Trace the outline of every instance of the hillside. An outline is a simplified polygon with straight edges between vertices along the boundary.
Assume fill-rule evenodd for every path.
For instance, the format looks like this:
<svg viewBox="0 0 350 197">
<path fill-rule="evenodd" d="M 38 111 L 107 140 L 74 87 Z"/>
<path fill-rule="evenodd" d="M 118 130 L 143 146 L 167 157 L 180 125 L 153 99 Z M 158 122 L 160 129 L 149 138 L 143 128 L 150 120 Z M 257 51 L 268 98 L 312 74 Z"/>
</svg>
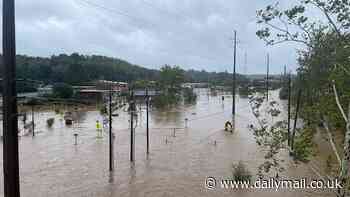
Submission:
<svg viewBox="0 0 350 197">
<path fill-rule="evenodd" d="M 100 79 L 130 82 L 137 80 L 159 80 L 159 70 L 151 69 L 136 65 L 120 59 L 96 55 L 81 55 L 77 53 L 74 53 L 69 55 L 66 54 L 54 55 L 48 58 L 40 57 L 34 57 L 23 55 L 17 55 L 17 78 L 23 78 L 43 81 L 46 83 L 52 83 L 61 82 L 68 83 L 73 85 L 95 80 Z M 209 82 L 221 85 L 230 85 L 232 82 L 232 74 L 225 72 L 220 73 L 212 72 L 190 70 L 185 72 L 186 82 Z M 242 75 L 238 75 L 237 80 L 241 81 L 245 79 Z M 1 60 L 2 63 L 2 56 L 0 56 Z"/>
</svg>

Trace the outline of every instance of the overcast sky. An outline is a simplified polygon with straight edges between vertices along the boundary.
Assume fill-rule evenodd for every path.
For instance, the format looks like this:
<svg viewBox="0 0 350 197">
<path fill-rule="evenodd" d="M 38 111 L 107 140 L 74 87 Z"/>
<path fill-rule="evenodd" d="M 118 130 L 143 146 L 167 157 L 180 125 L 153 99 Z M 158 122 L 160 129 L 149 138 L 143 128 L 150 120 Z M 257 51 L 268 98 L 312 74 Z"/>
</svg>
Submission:
<svg viewBox="0 0 350 197">
<path fill-rule="evenodd" d="M 296 45 L 283 45 L 272 47 L 266 47 L 264 43 L 256 37 L 255 33 L 258 28 L 255 17 L 256 10 L 276 1 L 265 0 L 116 0 L 16 0 L 16 25 L 17 53 L 35 56 L 50 56 L 54 54 L 77 52 L 83 54 L 96 54 L 120 58 L 136 64 L 151 68 L 160 68 L 163 64 L 178 65 L 185 69 L 203 69 L 211 71 L 232 71 L 233 57 L 233 29 L 237 30 L 239 39 L 237 70 L 241 73 L 265 73 L 266 52 L 269 52 L 271 57 L 271 69 L 273 73 L 281 73 L 283 65 L 287 65 L 293 71 L 296 67 Z M 247 52 L 247 65 L 245 69 L 244 56 Z M 291 1 L 281 0 L 282 4 Z"/>
</svg>

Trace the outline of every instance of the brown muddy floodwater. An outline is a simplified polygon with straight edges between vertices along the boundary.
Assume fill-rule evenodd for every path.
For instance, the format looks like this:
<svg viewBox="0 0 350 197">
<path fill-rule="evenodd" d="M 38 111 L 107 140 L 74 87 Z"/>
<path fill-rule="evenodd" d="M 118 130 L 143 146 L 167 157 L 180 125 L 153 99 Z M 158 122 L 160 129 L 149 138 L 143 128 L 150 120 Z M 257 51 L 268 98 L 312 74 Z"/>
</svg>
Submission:
<svg viewBox="0 0 350 197">
<path fill-rule="evenodd" d="M 60 116 L 51 111 L 36 112 L 36 129 L 37 133 L 35 137 L 27 136 L 21 137 L 19 142 L 20 158 L 20 184 L 22 196 L 27 197 L 91 197 L 128 197 L 145 196 L 154 197 L 187 196 L 247 196 L 301 196 L 329 196 L 329 193 L 285 190 L 277 192 L 266 190 L 235 190 L 225 189 L 207 190 L 204 184 L 206 177 L 227 178 L 231 177 L 232 163 L 236 163 L 241 160 L 247 165 L 254 176 L 257 172 L 257 167 L 264 162 L 264 151 L 256 143 L 253 135 L 246 125 L 255 122 L 247 99 L 238 98 L 237 104 L 236 131 L 232 134 L 224 131 L 224 122 L 231 119 L 231 111 L 232 97 L 225 94 L 225 101 L 221 102 L 221 94 L 214 96 L 209 96 L 206 89 L 198 89 L 198 101 L 196 105 L 180 106 L 169 111 L 163 111 L 151 110 L 150 115 L 150 154 L 146 157 L 146 119 L 144 106 L 139 114 L 138 125 L 136 129 L 136 142 L 135 163 L 130 163 L 129 158 L 130 143 L 129 116 L 126 112 L 120 111 L 119 117 L 113 117 L 113 130 L 116 134 L 115 147 L 115 171 L 111 174 L 108 169 L 108 135 L 105 131 L 103 139 L 96 138 L 95 122 L 104 118 L 96 111 L 84 111 L 79 114 L 78 123 L 72 127 L 65 126 Z M 318 178 L 308 166 L 303 164 L 296 165 L 286 156 L 285 162 L 286 170 L 279 176 L 299 178 L 307 177 Z M 55 123 L 51 129 L 46 128 L 46 119 L 55 117 Z M 3 171 L 0 170 L 0 196 L 3 196 Z M 74 133 L 79 133 L 78 145 L 74 145 Z M 183 128 L 176 130 L 174 138 L 172 127 Z M 187 130 L 185 127 L 185 118 L 189 118 Z M 0 155 L 2 159 L 2 145 L 0 145 Z M 0 158 L 0 166 L 2 167 L 3 160 Z"/>
</svg>

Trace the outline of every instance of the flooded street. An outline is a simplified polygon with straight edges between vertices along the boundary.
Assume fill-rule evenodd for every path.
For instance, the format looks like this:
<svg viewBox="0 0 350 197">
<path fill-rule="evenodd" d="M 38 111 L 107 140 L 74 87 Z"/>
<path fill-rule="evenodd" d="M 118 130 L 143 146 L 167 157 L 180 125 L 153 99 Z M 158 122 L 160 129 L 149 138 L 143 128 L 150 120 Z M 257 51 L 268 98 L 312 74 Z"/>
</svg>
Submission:
<svg viewBox="0 0 350 197">
<path fill-rule="evenodd" d="M 205 177 L 228 178 L 232 177 L 232 164 L 242 160 L 248 167 L 255 179 L 258 166 L 264 162 L 264 151 L 256 143 L 254 136 L 248 128 L 248 124 L 254 124 L 255 119 L 251 112 L 247 99 L 237 97 L 236 131 L 232 134 L 224 131 L 224 123 L 231 119 L 232 96 L 225 95 L 225 101 L 221 101 L 221 94 L 209 97 L 206 89 L 198 89 L 198 101 L 196 105 L 180 106 L 169 111 L 159 111 L 154 109 L 150 110 L 150 155 L 146 156 L 146 117 L 145 106 L 141 106 L 141 111 L 138 115 L 138 122 L 136 130 L 135 163 L 129 162 L 130 141 L 129 114 L 121 110 L 118 117 L 113 117 L 113 130 L 116 136 L 114 144 L 115 150 L 115 171 L 111 174 L 108 169 L 108 133 L 104 132 L 103 138 L 98 140 L 95 127 L 96 119 L 102 122 L 103 118 L 98 111 L 86 111 L 80 113 L 78 123 L 71 127 L 65 126 L 60 116 L 51 111 L 36 112 L 36 129 L 37 133 L 35 137 L 27 136 L 21 137 L 19 142 L 20 158 L 20 183 L 22 196 L 29 197 L 66 196 L 127 197 L 142 196 L 157 197 L 180 196 L 253 196 L 289 196 L 330 196 L 326 193 L 313 193 L 295 190 L 274 192 L 261 190 L 243 190 L 217 189 L 212 191 L 205 189 Z M 284 165 L 287 171 L 280 173 L 285 178 L 318 178 L 308 166 L 303 164 L 295 165 L 288 156 L 281 153 L 281 157 L 285 157 Z M 52 128 L 47 128 L 45 120 L 52 117 L 56 118 Z M 0 195 L 3 195 L 3 171 L 0 170 Z M 78 133 L 78 144 L 74 145 L 74 133 Z M 186 117 L 189 121 L 185 129 L 185 121 Z M 1 141 L 0 154 L 2 158 L 2 143 Z M 274 99 L 279 93 L 273 92 Z"/>
</svg>

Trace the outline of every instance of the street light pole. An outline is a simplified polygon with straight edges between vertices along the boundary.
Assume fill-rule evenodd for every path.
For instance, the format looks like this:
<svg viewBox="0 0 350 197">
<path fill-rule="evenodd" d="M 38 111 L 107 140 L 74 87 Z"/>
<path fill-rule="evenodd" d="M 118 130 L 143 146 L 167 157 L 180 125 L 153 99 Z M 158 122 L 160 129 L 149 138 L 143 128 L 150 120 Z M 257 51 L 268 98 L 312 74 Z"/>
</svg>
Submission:
<svg viewBox="0 0 350 197">
<path fill-rule="evenodd" d="M 149 93 L 147 88 L 146 91 L 146 120 L 147 122 L 146 127 L 147 143 L 147 154 L 149 154 Z"/>
<path fill-rule="evenodd" d="M 129 105 L 130 113 L 130 131 L 130 161 L 133 162 L 134 162 L 135 158 L 135 139 L 134 122 L 134 111 L 136 110 L 134 98 L 134 93 L 132 89 L 130 99 L 130 107 Z"/>
<path fill-rule="evenodd" d="M 233 96 L 232 105 L 232 115 L 236 115 L 235 114 L 236 108 L 235 110 L 236 101 L 235 96 L 236 98 L 236 56 L 237 40 L 237 33 L 235 29 L 234 34 L 234 56 L 233 73 L 233 93 L 232 98 Z"/>
<path fill-rule="evenodd" d="M 114 162 L 113 151 L 114 153 L 113 147 L 114 149 L 113 144 L 114 146 L 113 141 L 112 124 L 112 88 L 110 88 L 109 93 L 109 171 L 113 171 L 114 167 Z"/>
<path fill-rule="evenodd" d="M 4 66 L 3 75 L 3 125 L 3 165 L 4 187 L 4 197 L 20 197 L 19 172 L 19 164 L 18 141 L 18 122 L 17 109 L 16 76 L 16 53 L 15 30 L 15 4 L 14 0 L 3 0 L 3 62 Z"/>
</svg>

